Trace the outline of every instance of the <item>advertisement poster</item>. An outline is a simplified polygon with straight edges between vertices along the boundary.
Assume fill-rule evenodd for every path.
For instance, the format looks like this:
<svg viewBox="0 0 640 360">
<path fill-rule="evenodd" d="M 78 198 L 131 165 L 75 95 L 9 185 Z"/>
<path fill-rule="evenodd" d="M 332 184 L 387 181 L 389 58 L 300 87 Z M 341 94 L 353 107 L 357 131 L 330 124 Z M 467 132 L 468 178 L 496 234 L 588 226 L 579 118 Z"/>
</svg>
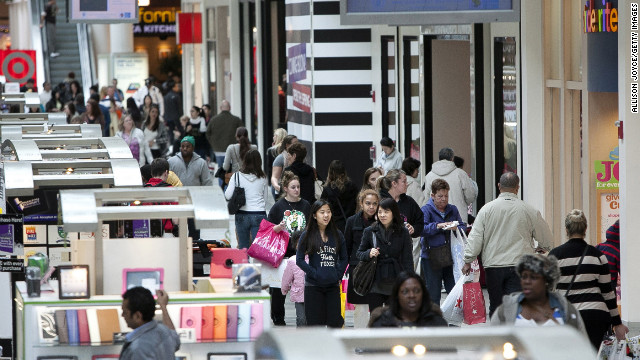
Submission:
<svg viewBox="0 0 640 360">
<path fill-rule="evenodd" d="M 23 227 L 23 219 L 22 215 L 12 215 L 2 214 L 0 217 L 0 257 L 19 256 L 24 256 Z"/>
<path fill-rule="evenodd" d="M 611 159 L 603 161 L 596 161 L 594 165 L 596 182 L 595 185 L 597 196 L 597 236 L 596 243 L 600 243 L 606 241 L 606 230 L 618 220 L 620 215 L 619 212 L 620 203 L 619 194 L 619 160 Z M 614 150 L 612 154 L 618 152 Z"/>
<path fill-rule="evenodd" d="M 113 78 L 118 79 L 119 85 L 127 88 L 125 97 L 128 97 L 132 95 L 142 86 L 144 86 L 144 80 L 148 77 L 149 61 L 147 53 L 119 53 L 117 54 L 113 54 L 112 65 L 113 63 Z"/>
</svg>

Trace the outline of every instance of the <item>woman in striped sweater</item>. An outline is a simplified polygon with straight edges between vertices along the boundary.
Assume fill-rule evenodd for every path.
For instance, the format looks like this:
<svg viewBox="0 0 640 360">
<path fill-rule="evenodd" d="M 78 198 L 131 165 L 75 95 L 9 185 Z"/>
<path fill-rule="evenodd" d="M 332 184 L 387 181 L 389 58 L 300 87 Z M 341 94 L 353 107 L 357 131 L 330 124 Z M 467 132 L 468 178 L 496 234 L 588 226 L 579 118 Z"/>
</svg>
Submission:
<svg viewBox="0 0 640 360">
<path fill-rule="evenodd" d="M 598 250 L 584 241 L 587 228 L 587 220 L 582 210 L 574 209 L 565 217 L 565 225 L 568 239 L 566 243 L 552 250 L 549 254 L 557 257 L 561 273 L 560 279 L 557 286 L 557 290 L 566 297 L 579 311 L 583 319 L 590 341 L 596 349 L 599 347 L 605 333 L 612 325 L 617 338 L 623 340 L 628 329 L 621 321 L 617 307 L 615 293 L 611 283 L 611 277 L 607 258 Z"/>
</svg>

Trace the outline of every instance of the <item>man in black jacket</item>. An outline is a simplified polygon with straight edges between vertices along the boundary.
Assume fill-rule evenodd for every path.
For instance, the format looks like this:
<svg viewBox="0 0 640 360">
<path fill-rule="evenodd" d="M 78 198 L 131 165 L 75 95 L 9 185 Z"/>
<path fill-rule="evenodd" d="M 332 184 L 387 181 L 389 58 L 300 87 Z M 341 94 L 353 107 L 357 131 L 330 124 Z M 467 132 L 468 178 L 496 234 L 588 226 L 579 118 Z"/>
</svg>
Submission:
<svg viewBox="0 0 640 360">
<path fill-rule="evenodd" d="M 174 142 L 173 136 L 173 131 L 180 118 L 183 114 L 183 103 L 181 91 L 181 83 L 170 80 L 168 82 L 168 86 L 171 90 L 164 96 L 165 110 L 165 114 L 164 118 L 167 125 L 169 129 L 170 145 Z"/>
<path fill-rule="evenodd" d="M 283 170 L 286 171 L 291 171 L 298 176 L 300 183 L 300 194 L 301 198 L 306 200 L 312 205 L 316 200 L 315 195 L 315 186 L 314 182 L 316 178 L 316 174 L 315 169 L 304 162 L 307 154 L 307 150 L 304 144 L 298 142 L 291 145 L 288 150 L 290 157 L 291 165 Z"/>
</svg>

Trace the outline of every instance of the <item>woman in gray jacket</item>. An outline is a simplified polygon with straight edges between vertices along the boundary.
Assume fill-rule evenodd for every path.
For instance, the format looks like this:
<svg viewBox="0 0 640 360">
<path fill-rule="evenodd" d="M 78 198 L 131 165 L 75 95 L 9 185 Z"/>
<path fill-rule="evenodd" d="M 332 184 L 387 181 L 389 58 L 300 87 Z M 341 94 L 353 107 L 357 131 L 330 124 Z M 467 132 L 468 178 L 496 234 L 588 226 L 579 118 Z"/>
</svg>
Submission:
<svg viewBox="0 0 640 360">
<path fill-rule="evenodd" d="M 516 271 L 521 280 L 522 291 L 504 296 L 502 305 L 498 307 L 491 318 L 491 325 L 510 325 L 527 327 L 534 326 L 546 326 L 571 325 L 586 336 L 586 331 L 580 314 L 572 304 L 562 295 L 553 291 L 560 276 L 557 259 L 553 256 L 545 256 L 537 254 L 526 254 L 521 257 L 516 266 Z"/>
</svg>

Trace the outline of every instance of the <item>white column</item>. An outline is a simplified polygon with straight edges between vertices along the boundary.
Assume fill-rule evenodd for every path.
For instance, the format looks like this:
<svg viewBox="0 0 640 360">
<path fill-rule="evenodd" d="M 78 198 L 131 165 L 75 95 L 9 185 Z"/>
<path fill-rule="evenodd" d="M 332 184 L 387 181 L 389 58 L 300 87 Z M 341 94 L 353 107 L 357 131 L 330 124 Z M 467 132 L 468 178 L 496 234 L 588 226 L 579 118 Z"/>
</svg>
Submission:
<svg viewBox="0 0 640 360">
<path fill-rule="evenodd" d="M 637 256 L 640 252 L 640 244 L 637 240 L 637 226 L 633 226 L 640 211 L 640 187 L 637 180 L 640 176 L 640 138 L 636 135 L 640 134 L 640 107 L 637 102 L 639 93 L 640 78 L 632 78 L 632 54 L 631 49 L 634 38 L 636 47 L 640 45 L 640 24 L 637 20 L 640 13 L 640 0 L 620 0 L 618 4 L 619 23 L 618 34 L 618 103 L 620 120 L 623 122 L 624 138 L 619 141 L 620 159 L 619 191 L 621 202 L 620 213 L 621 265 L 622 318 L 635 336 L 640 332 L 640 311 L 637 306 L 637 301 L 640 297 L 640 282 L 636 280 L 635 267 Z M 634 7 L 636 12 L 636 22 L 632 24 L 631 17 Z M 635 107 L 632 98 L 634 92 L 636 96 Z M 637 70 L 637 64 L 635 76 L 639 76 Z M 636 29 L 631 29 L 634 24 Z M 638 53 L 634 53 L 637 59 Z"/>
<path fill-rule="evenodd" d="M 133 29 L 132 24 L 128 23 L 122 24 L 113 24 L 109 25 L 110 35 L 110 45 L 112 53 L 129 53 L 134 51 L 133 42 Z"/>
</svg>

